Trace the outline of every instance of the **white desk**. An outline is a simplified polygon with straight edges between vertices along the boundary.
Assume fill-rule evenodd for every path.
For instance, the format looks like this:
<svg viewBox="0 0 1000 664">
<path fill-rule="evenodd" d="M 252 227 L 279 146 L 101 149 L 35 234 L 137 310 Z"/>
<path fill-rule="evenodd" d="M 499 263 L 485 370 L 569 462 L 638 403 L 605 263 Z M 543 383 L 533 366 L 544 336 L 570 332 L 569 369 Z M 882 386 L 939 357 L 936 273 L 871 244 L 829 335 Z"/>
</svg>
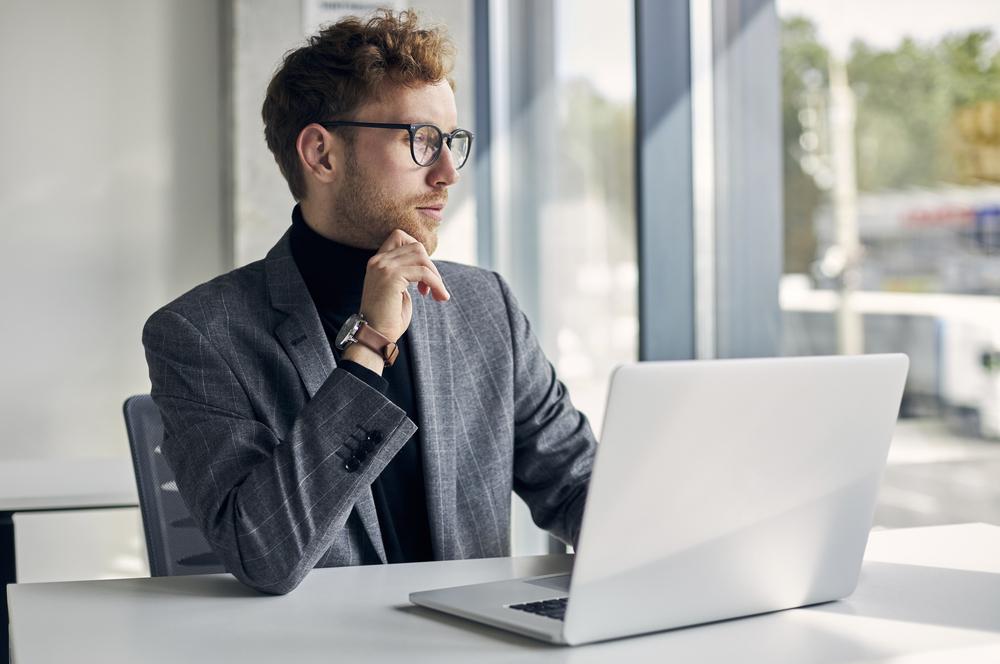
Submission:
<svg viewBox="0 0 1000 664">
<path fill-rule="evenodd" d="M 77 459 L 55 460 L 49 459 L 0 461 L 0 602 L 0 627 L 7 622 L 6 604 L 3 591 L 7 584 L 16 580 L 14 525 L 12 515 L 17 512 L 27 512 L 114 507 L 135 507 L 138 501 L 133 469 L 130 458 L 109 458 L 105 459 Z M 6 646 L 6 633 L 0 636 L 0 659 Z"/>
<path fill-rule="evenodd" d="M 1000 527 L 975 524 L 877 532 L 872 535 L 859 589 L 847 601 L 575 648 L 551 646 L 408 605 L 407 596 L 412 590 L 565 570 L 571 557 L 561 555 L 314 570 L 294 593 L 280 597 L 259 596 L 227 575 L 19 585 L 9 587 L 14 663 L 29 664 L 85 660 L 106 663 L 231 662 L 272 664 L 277 661 L 302 662 L 415 661 L 492 663 L 529 662 L 875 662 L 916 663 L 935 662 L 1000 661 Z"/>
</svg>

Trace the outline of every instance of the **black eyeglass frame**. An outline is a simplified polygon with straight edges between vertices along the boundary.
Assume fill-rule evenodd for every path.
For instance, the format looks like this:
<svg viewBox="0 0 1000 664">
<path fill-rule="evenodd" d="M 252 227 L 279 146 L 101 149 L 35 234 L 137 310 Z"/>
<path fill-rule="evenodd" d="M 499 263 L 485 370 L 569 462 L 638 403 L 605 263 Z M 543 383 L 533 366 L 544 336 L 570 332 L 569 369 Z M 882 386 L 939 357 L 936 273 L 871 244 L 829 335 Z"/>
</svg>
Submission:
<svg viewBox="0 0 1000 664">
<path fill-rule="evenodd" d="M 411 157 L 418 166 L 427 167 L 433 166 L 440 157 L 444 143 L 446 143 L 450 152 L 453 138 L 459 134 L 467 134 L 469 141 L 468 150 L 461 164 L 456 165 L 456 170 L 461 169 L 466 163 L 471 152 L 474 139 L 474 134 L 467 129 L 457 128 L 452 132 L 446 132 L 436 125 L 429 123 L 404 124 L 398 123 L 383 123 L 352 121 L 325 121 L 316 123 L 328 129 L 344 126 L 382 128 L 404 130 L 408 131 L 410 145 Z M 415 148 L 414 144 L 416 131 L 424 127 L 430 127 L 436 130 L 441 137 L 441 142 L 438 146 L 434 157 L 426 164 L 421 164 L 415 154 Z"/>
</svg>

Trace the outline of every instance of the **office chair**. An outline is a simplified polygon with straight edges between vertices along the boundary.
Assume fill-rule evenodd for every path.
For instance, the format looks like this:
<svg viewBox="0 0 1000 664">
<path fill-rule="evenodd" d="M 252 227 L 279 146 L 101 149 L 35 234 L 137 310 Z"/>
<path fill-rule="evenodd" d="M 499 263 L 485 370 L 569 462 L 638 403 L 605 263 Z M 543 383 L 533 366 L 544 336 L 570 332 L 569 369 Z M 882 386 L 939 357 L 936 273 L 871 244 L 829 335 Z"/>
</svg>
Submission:
<svg viewBox="0 0 1000 664">
<path fill-rule="evenodd" d="M 174 477 L 161 452 L 160 446 L 164 435 L 161 415 L 149 394 L 131 396 L 124 403 L 123 410 L 131 451 L 144 527 L 151 577 L 214 573 L 226 571 L 221 561 L 212 550 L 193 520 L 178 491 Z"/>
</svg>

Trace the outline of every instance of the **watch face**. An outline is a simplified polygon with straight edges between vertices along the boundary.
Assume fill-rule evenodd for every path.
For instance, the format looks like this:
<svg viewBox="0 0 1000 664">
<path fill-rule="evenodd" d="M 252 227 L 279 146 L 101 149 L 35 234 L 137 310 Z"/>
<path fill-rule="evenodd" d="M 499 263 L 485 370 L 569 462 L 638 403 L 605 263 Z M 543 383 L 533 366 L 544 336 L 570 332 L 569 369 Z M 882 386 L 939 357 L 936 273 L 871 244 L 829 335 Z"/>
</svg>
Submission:
<svg viewBox="0 0 1000 664">
<path fill-rule="evenodd" d="M 349 317 L 339 331 L 335 341 L 335 344 L 339 350 L 344 350 L 347 344 L 355 341 L 354 334 L 357 330 L 362 320 L 360 315 L 356 314 Z"/>
</svg>

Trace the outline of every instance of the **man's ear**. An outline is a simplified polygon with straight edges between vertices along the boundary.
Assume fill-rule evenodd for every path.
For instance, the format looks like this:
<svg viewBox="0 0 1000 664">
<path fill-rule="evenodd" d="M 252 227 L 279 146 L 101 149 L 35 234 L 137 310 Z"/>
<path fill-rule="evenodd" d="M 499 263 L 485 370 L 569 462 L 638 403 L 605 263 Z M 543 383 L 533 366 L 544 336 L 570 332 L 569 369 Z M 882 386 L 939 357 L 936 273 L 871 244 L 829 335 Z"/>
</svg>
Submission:
<svg viewBox="0 0 1000 664">
<path fill-rule="evenodd" d="M 339 150 L 335 150 L 338 140 L 327 130 L 319 124 L 311 123 L 301 130 L 296 141 L 296 147 L 303 173 L 321 183 L 328 184 L 334 181 L 340 166 L 338 159 Z"/>
</svg>

